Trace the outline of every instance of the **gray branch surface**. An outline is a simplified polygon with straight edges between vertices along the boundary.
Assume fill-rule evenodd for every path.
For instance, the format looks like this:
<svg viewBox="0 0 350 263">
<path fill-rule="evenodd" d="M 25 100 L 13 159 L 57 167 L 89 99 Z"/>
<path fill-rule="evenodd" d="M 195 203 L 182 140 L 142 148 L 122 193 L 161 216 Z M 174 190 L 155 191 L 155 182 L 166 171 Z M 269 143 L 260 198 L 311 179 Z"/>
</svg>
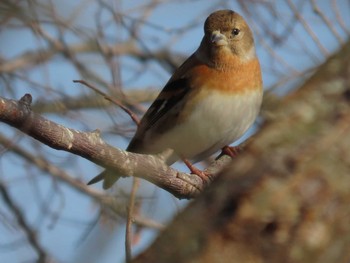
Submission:
<svg viewBox="0 0 350 263">
<path fill-rule="evenodd" d="M 0 97 L 0 121 L 8 124 L 54 149 L 66 151 L 83 157 L 97 164 L 113 170 L 126 176 L 133 176 L 145 179 L 164 189 L 179 198 L 192 198 L 200 193 L 203 189 L 205 185 L 201 178 L 193 174 L 182 173 L 166 165 L 162 160 L 155 156 L 131 153 L 122 150 L 114 147 L 108 144 L 103 141 L 98 130 L 91 132 L 84 132 L 68 128 L 51 121 L 36 113 L 31 110 L 31 104 L 32 98 L 30 94 L 25 94 L 19 101 L 7 99 Z M 232 160 L 226 156 L 222 156 L 219 160 L 213 163 L 206 171 L 210 172 L 214 176 L 224 166 Z"/>
</svg>

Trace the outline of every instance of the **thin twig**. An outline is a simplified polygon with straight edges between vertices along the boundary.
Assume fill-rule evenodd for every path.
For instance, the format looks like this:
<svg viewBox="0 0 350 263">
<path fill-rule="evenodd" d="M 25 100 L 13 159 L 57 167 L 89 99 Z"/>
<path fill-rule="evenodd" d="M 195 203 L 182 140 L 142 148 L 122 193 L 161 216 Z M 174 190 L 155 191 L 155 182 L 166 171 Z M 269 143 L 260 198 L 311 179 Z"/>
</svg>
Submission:
<svg viewBox="0 0 350 263">
<path fill-rule="evenodd" d="M 125 106 L 119 101 L 111 97 L 107 94 L 101 91 L 97 88 L 94 86 L 83 80 L 73 80 L 74 83 L 80 83 L 95 91 L 97 93 L 101 95 L 107 100 L 111 102 L 120 107 L 123 111 L 127 113 L 136 124 L 139 125 L 139 118 L 137 117 L 135 113 L 134 113 L 129 109 Z"/>
<path fill-rule="evenodd" d="M 344 42 L 342 38 L 334 26 L 324 13 L 321 11 L 318 5 L 315 0 L 311 0 L 311 4 L 314 11 L 321 19 L 329 29 L 336 38 L 341 45 Z"/>
<path fill-rule="evenodd" d="M 311 28 L 309 24 L 303 17 L 300 12 L 295 5 L 292 0 L 287 0 L 287 3 L 296 18 L 304 28 L 306 32 L 307 32 L 314 42 L 324 56 L 324 57 L 328 57 L 329 56 L 329 52 L 328 51 L 321 42 L 317 36 Z"/>
<path fill-rule="evenodd" d="M 350 35 L 350 31 L 348 27 L 344 21 L 341 15 L 339 8 L 337 4 L 337 0 L 332 0 L 332 7 L 333 11 L 335 14 L 338 22 L 340 26 L 347 35 Z"/>
<path fill-rule="evenodd" d="M 103 206 L 110 208 L 116 215 L 123 217 L 127 216 L 123 207 L 122 202 L 117 202 L 115 198 L 111 198 L 105 193 L 88 186 L 79 180 L 68 174 L 57 166 L 55 166 L 43 158 L 35 155 L 24 149 L 15 143 L 14 144 L 13 139 L 7 138 L 0 133 L 0 144 L 4 145 L 6 148 L 10 148 L 11 152 L 21 157 L 25 160 L 35 165 L 40 170 L 46 172 L 43 174 L 50 174 L 54 179 L 59 181 L 67 185 L 80 193 L 90 197 Z M 133 218 L 135 224 L 140 227 L 145 227 L 159 230 L 165 227 L 164 225 L 149 218 L 137 215 Z"/>
<path fill-rule="evenodd" d="M 127 220 L 126 224 L 125 241 L 125 245 L 126 263 L 131 262 L 132 257 L 131 248 L 133 236 L 132 230 L 133 220 L 133 216 L 135 205 L 136 193 L 139 187 L 139 179 L 137 178 L 133 178 L 132 190 L 131 191 L 129 203 L 127 210 Z"/>
<path fill-rule="evenodd" d="M 25 217 L 24 217 L 22 212 L 20 209 L 13 201 L 7 190 L 7 188 L 0 180 L 0 193 L 4 202 L 7 206 L 12 212 L 18 224 L 22 229 L 26 235 L 28 241 L 33 248 L 34 248 L 38 255 L 38 258 L 36 262 L 47 262 L 48 257 L 45 251 L 41 245 L 38 241 L 37 237 L 35 232 L 26 221 Z"/>
</svg>

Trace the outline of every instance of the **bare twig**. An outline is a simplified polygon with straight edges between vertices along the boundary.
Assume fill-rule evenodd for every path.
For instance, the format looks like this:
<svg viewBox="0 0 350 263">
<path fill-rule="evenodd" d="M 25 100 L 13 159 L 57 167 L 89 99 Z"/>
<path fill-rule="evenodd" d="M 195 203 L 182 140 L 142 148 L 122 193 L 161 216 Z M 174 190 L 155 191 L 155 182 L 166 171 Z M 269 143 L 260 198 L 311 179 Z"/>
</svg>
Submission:
<svg viewBox="0 0 350 263">
<path fill-rule="evenodd" d="M 129 203 L 127 210 L 127 218 L 125 236 L 125 245 L 126 263 L 131 262 L 132 256 L 131 250 L 133 235 L 132 229 L 134 218 L 134 210 L 136 197 L 136 193 L 139 187 L 139 179 L 137 178 L 133 178 L 132 190 L 130 194 L 130 198 Z"/>
<path fill-rule="evenodd" d="M 55 47 L 45 48 L 39 49 L 35 51 L 23 53 L 12 59 L 7 61 L 3 61 L 0 65 L 0 73 L 9 73 L 44 63 L 48 61 L 58 54 L 66 54 L 68 49 L 73 54 L 88 53 L 86 54 L 97 52 L 103 47 L 111 56 L 116 55 L 129 55 L 141 61 L 154 60 L 158 60 L 158 61 L 166 64 L 170 69 L 169 71 L 173 71 L 174 67 L 179 65 L 180 61 L 183 61 L 184 57 L 182 55 L 171 53 L 165 50 L 161 49 L 150 54 L 145 54 L 132 43 L 126 41 L 117 45 L 111 46 L 102 46 L 91 40 L 91 41 L 79 44 L 67 46 L 61 42 L 57 42 Z"/>
<path fill-rule="evenodd" d="M 311 0 L 311 3 L 315 13 L 320 16 L 320 17 L 325 24 L 336 38 L 341 45 L 344 42 L 342 38 L 335 28 L 324 13 L 321 11 L 318 5 L 315 0 Z"/>
<path fill-rule="evenodd" d="M 99 89 L 83 80 L 73 80 L 74 83 L 80 83 L 88 87 L 93 90 L 97 93 L 103 96 L 104 98 L 118 106 L 131 117 L 132 120 L 138 125 L 139 125 L 139 120 L 136 114 L 129 109 L 125 106 L 118 100 L 115 99 L 111 97 L 105 93 L 99 90 Z"/>
<path fill-rule="evenodd" d="M 5 137 L 0 134 L 0 143 L 6 147 L 10 148 L 12 153 L 14 153 L 26 160 L 36 165 L 37 168 L 49 174 L 59 181 L 64 183 L 70 187 L 81 193 L 86 195 L 93 199 L 102 205 L 107 207 L 119 216 L 123 217 L 127 217 L 124 207 L 124 202 L 119 202 L 114 198 L 110 197 L 105 193 L 88 186 L 79 180 L 68 174 L 57 166 L 55 166 L 44 159 L 38 156 L 32 154 L 24 149 L 20 147 L 11 140 Z M 133 218 L 135 223 L 139 226 L 151 228 L 156 229 L 161 229 L 165 226 L 148 218 L 136 214 Z"/>
<path fill-rule="evenodd" d="M 74 97 L 64 97 L 59 99 L 53 100 L 46 100 L 36 101 L 32 106 L 33 110 L 38 113 L 60 113 L 68 111 L 90 109 L 107 107 L 111 105 L 110 101 L 105 99 L 101 96 L 96 96 L 94 92 L 90 94 L 82 95 Z M 125 97 L 121 98 L 121 103 L 126 104 L 130 103 L 137 104 L 147 102 L 151 102 L 155 99 L 159 92 L 155 87 L 150 87 L 141 90 L 137 89 L 129 89 L 124 91 Z M 115 91 L 110 94 L 111 98 L 115 95 L 117 95 Z"/>
<path fill-rule="evenodd" d="M 335 13 L 337 20 L 340 26 L 343 30 L 345 32 L 349 35 L 350 35 L 350 30 L 348 26 L 346 24 L 340 13 L 339 6 L 338 8 L 337 0 L 332 0 L 332 8 Z"/>
<path fill-rule="evenodd" d="M 295 5 L 292 0 L 287 0 L 287 3 L 294 15 L 298 20 L 304 28 L 309 35 L 320 50 L 324 57 L 328 57 L 329 53 L 328 51 L 321 42 L 317 36 L 311 28 L 309 24 L 305 20 L 297 9 Z"/>
<path fill-rule="evenodd" d="M 27 222 L 22 212 L 19 207 L 15 204 L 7 190 L 7 187 L 0 180 L 0 193 L 4 201 L 4 202 L 13 214 L 15 217 L 18 224 L 22 229 L 26 235 L 27 239 L 30 244 L 38 254 L 38 258 L 36 262 L 40 262 L 44 263 L 47 262 L 48 258 L 49 258 L 46 251 L 44 249 L 41 245 L 38 240 L 37 235 L 35 232 Z"/>
</svg>

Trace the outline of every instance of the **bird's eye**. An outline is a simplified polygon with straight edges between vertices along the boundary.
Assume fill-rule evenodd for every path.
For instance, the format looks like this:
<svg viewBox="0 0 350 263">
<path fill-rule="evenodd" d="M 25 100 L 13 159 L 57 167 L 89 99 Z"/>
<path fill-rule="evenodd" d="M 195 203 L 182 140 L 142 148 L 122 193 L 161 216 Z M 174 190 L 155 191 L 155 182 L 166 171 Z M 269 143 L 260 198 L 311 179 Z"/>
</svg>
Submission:
<svg viewBox="0 0 350 263">
<path fill-rule="evenodd" d="M 240 33 L 240 29 L 236 28 L 235 27 L 232 31 L 232 35 L 236 35 L 235 36 L 239 34 Z"/>
</svg>

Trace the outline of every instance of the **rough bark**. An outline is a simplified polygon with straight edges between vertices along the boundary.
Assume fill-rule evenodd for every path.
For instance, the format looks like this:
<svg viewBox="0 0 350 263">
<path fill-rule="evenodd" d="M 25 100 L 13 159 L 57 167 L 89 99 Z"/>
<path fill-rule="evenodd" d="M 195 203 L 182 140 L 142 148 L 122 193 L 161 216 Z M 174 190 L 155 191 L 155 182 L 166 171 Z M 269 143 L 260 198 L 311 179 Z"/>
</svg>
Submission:
<svg viewBox="0 0 350 263">
<path fill-rule="evenodd" d="M 162 188 L 179 198 L 192 198 L 200 193 L 207 184 L 197 175 L 180 172 L 168 166 L 157 156 L 146 155 L 127 152 L 109 145 L 103 141 L 98 130 L 91 132 L 84 132 L 68 128 L 51 121 L 32 111 L 31 106 L 32 98 L 30 94 L 26 94 L 18 101 L 10 100 L 0 97 L 0 121 L 8 124 L 18 129 L 41 142 L 55 149 L 69 152 L 78 155 L 107 168 L 114 170 L 119 174 L 126 176 L 133 176 L 142 178 L 149 181 Z M 213 176 L 207 180 L 214 178 L 218 171 L 230 162 L 230 158 L 226 156 L 221 157 L 205 170 Z"/>
<path fill-rule="evenodd" d="M 221 173 L 209 188 L 184 210 L 156 240 L 150 248 L 135 259 L 133 263 L 152 262 L 209 262 L 314 262 L 329 263 L 350 261 L 350 136 L 350 42 L 332 57 L 299 89 L 284 99 L 275 109 L 271 119 L 267 121 L 242 154 L 237 157 L 227 169 Z"/>
</svg>

